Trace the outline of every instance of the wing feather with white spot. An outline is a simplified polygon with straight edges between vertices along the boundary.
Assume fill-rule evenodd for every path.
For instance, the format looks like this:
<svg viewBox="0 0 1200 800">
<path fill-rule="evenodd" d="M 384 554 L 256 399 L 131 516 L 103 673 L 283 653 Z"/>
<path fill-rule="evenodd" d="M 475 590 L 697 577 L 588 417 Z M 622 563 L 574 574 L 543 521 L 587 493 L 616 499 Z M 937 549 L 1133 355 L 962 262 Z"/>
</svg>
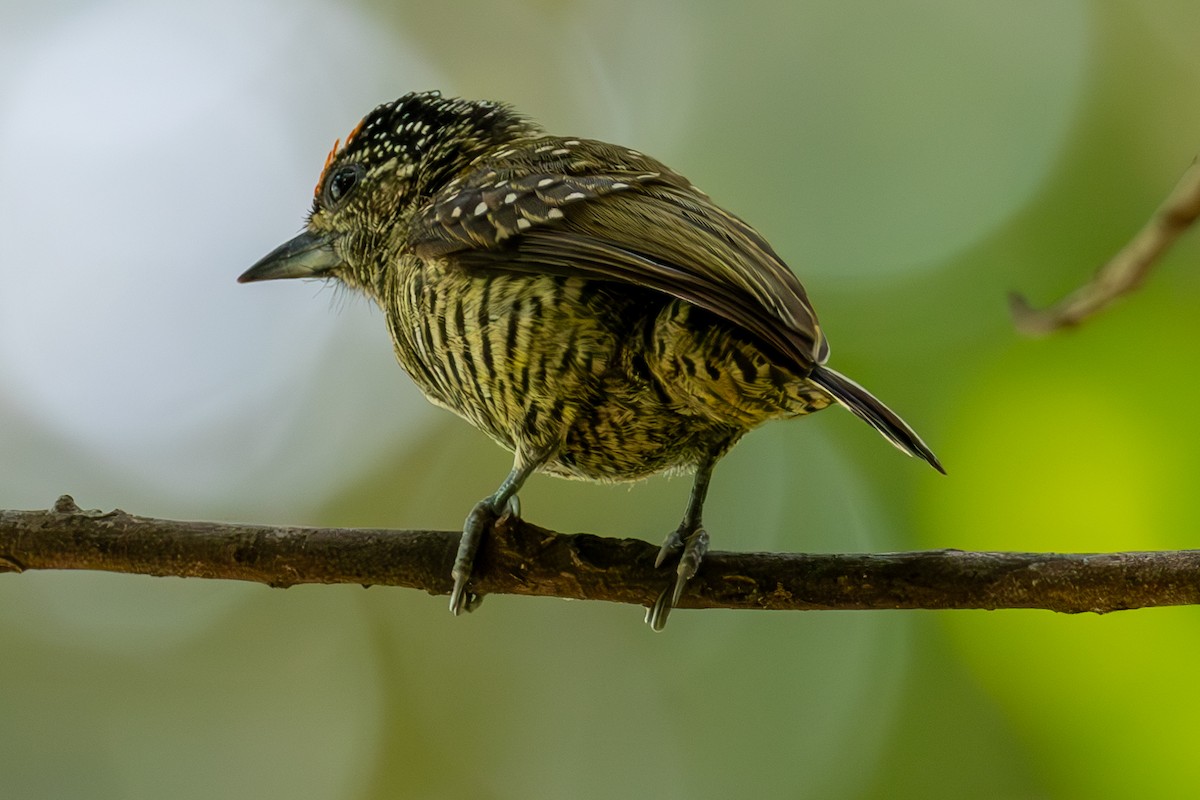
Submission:
<svg viewBox="0 0 1200 800">
<path fill-rule="evenodd" d="M 422 213 L 417 225 L 423 236 L 413 243 L 423 256 L 436 256 L 470 247 L 493 247 L 536 226 L 564 218 L 567 207 L 629 189 L 640 181 L 651 180 L 659 176 L 646 174 L 620 178 L 604 175 L 577 175 L 538 173 L 505 180 L 495 168 L 474 172 L 468 181 L 443 191 Z"/>
<path fill-rule="evenodd" d="M 778 350 L 804 372 L 828 358 L 828 346 L 802 285 L 765 240 L 751 226 L 717 206 L 681 176 L 642 154 L 593 141 L 577 155 L 568 146 L 580 142 L 544 139 L 511 149 L 447 185 L 415 218 L 409 241 L 415 253 L 424 258 L 449 257 L 462 268 L 557 274 L 633 284 L 685 300 L 729 320 Z M 600 157 L 589 160 L 582 154 L 602 148 Z"/>
</svg>

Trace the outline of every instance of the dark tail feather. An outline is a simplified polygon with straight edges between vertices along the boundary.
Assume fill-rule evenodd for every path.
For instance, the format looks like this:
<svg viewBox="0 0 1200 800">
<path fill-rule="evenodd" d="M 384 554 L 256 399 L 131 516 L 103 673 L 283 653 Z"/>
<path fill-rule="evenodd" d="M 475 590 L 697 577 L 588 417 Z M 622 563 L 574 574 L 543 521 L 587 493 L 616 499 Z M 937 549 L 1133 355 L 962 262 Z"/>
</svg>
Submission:
<svg viewBox="0 0 1200 800">
<path fill-rule="evenodd" d="M 911 456 L 922 458 L 938 471 L 946 474 L 944 469 L 935 455 L 921 439 L 904 421 L 865 389 L 850 379 L 827 367 L 818 364 L 809 376 L 810 380 L 828 392 L 839 403 L 869 424 L 899 449 Z"/>
</svg>

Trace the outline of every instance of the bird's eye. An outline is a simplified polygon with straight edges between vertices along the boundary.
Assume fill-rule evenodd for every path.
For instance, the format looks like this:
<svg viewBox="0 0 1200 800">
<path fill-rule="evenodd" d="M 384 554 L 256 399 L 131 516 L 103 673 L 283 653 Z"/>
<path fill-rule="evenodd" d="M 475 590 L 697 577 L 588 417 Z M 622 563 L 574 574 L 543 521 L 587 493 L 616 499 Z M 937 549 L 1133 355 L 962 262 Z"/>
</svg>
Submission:
<svg viewBox="0 0 1200 800">
<path fill-rule="evenodd" d="M 348 164 L 340 167 L 331 175 L 326 185 L 326 195 L 330 205 L 335 205 L 344 201 L 356 188 L 364 171 L 360 164 Z"/>
</svg>

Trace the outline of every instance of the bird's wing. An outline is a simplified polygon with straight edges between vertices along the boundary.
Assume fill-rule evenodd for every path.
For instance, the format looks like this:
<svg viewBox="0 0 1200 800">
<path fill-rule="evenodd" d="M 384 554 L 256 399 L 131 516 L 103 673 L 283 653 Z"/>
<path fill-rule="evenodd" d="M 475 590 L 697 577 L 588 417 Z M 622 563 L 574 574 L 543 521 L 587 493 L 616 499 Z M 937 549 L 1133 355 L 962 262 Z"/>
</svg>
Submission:
<svg viewBox="0 0 1200 800">
<path fill-rule="evenodd" d="M 827 359 L 828 347 L 802 285 L 764 239 L 746 223 L 715 205 L 688 181 L 650 158 L 596 142 L 587 142 L 592 152 L 599 146 L 603 158 L 590 161 L 572 157 L 576 140 L 542 139 L 526 147 L 527 160 L 506 168 L 487 163 L 451 183 L 415 216 L 409 242 L 419 257 L 434 258 L 454 254 L 453 262 L 465 268 L 557 274 L 633 284 L 690 302 L 744 329 L 791 360 L 803 372 Z"/>
</svg>

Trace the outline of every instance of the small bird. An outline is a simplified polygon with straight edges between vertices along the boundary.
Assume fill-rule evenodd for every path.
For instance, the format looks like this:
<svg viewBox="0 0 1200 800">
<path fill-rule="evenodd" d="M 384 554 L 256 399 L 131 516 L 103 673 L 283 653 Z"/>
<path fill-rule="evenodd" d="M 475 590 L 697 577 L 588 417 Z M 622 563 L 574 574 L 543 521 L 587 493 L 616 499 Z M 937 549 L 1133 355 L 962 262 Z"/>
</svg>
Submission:
<svg viewBox="0 0 1200 800">
<path fill-rule="evenodd" d="M 482 599 L 470 590 L 471 567 L 481 540 L 504 513 L 517 513 L 516 496 L 532 472 L 603 482 L 631 481 L 662 472 L 694 471 L 694 482 L 682 521 L 661 546 L 655 566 L 674 560 L 676 574 L 646 613 L 651 628 L 661 630 L 709 546 L 701 515 L 714 465 L 745 433 L 768 420 L 801 416 L 837 403 L 860 417 L 901 450 L 944 472 L 936 456 L 904 421 L 858 384 L 825 365 L 830 349 L 801 282 L 759 233 L 664 164 L 636 150 L 585 138 L 552 136 L 503 103 L 447 98 L 435 92 L 410 93 L 375 108 L 327 155 L 304 232 L 274 250 L 241 275 L 238 282 L 291 278 L 331 278 L 372 298 L 383 311 L 398 360 L 429 400 L 458 414 L 515 455 L 512 470 L 495 491 L 470 510 L 452 569 L 451 612 L 471 611 Z"/>
</svg>

